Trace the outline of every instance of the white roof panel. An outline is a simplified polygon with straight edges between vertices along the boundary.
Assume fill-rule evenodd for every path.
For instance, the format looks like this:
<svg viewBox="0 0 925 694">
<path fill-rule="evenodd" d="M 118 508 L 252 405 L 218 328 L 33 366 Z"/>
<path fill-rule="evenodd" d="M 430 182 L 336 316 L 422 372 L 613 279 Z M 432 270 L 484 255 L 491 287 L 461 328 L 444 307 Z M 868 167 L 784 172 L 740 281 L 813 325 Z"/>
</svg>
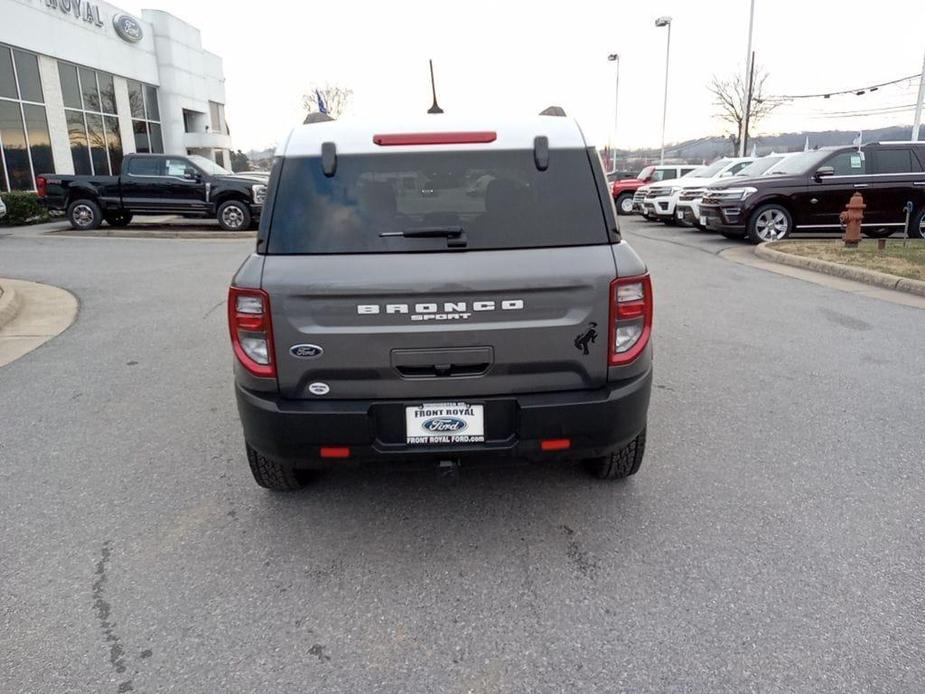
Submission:
<svg viewBox="0 0 925 694">
<path fill-rule="evenodd" d="M 576 121 L 569 117 L 533 116 L 515 119 L 484 116 L 465 118 L 443 114 L 400 118 L 366 119 L 345 119 L 297 126 L 277 149 L 276 156 L 320 156 L 322 143 L 334 142 L 338 154 L 380 153 L 418 151 L 463 151 L 475 149 L 533 149 L 535 136 L 547 136 L 550 149 L 583 148 L 588 146 Z M 382 134 L 469 132 L 490 131 L 497 133 L 497 138 L 491 143 L 463 144 L 379 146 L 374 143 L 373 136 Z"/>
</svg>

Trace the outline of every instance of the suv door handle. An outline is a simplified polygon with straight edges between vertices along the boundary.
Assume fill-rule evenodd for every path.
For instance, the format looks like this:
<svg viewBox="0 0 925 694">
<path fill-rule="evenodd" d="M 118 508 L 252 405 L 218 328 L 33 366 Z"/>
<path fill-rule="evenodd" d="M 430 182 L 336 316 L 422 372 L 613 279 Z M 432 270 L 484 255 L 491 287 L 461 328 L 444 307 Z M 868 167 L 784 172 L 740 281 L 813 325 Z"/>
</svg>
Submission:
<svg viewBox="0 0 925 694">
<path fill-rule="evenodd" d="M 857 188 L 865 188 L 869 187 L 869 184 L 865 183 L 857 183 L 852 187 Z"/>
</svg>

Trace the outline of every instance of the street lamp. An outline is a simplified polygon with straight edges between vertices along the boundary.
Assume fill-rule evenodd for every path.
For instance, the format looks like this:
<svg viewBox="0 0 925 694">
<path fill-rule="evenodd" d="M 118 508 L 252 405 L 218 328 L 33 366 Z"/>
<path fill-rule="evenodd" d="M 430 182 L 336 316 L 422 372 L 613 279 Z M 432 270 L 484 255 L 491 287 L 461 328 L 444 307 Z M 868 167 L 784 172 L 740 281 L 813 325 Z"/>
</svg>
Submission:
<svg viewBox="0 0 925 694">
<path fill-rule="evenodd" d="M 667 112 L 668 82 L 670 50 L 670 42 L 672 18 L 668 16 L 663 16 L 655 19 L 655 26 L 659 28 L 668 26 L 668 30 L 666 48 L 666 55 L 665 78 L 663 104 L 663 114 L 660 163 L 664 165 L 665 151 L 665 136 Z"/>
<path fill-rule="evenodd" d="M 615 92 L 613 133 L 612 140 L 611 155 L 612 159 L 611 164 L 611 169 L 614 170 L 616 161 L 615 153 L 616 145 L 616 139 L 618 119 L 619 85 L 620 55 L 617 53 L 608 54 L 608 62 L 616 62 Z"/>
</svg>

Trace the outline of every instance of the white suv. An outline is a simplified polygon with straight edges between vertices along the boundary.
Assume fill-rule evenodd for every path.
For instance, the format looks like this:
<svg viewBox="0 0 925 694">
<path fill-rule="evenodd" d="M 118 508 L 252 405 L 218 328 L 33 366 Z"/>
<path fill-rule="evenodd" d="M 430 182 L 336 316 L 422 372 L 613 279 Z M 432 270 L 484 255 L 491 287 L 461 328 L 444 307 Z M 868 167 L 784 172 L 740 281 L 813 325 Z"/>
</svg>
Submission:
<svg viewBox="0 0 925 694">
<path fill-rule="evenodd" d="M 711 181 L 690 186 L 682 186 L 675 194 L 677 198 L 675 208 L 675 215 L 678 222 L 693 226 L 702 231 L 707 229 L 701 218 L 700 205 L 706 190 L 712 183 L 724 181 L 732 176 L 739 178 L 751 178 L 763 176 L 772 172 L 777 165 L 792 155 L 784 153 L 778 154 L 772 153 L 754 160 L 734 173 L 724 173 Z"/>
<path fill-rule="evenodd" d="M 657 219 L 667 224 L 676 224 L 676 207 L 679 201 L 681 191 L 687 188 L 704 188 L 718 178 L 734 175 L 740 170 L 755 160 L 747 156 L 746 158 L 723 158 L 707 166 L 699 168 L 677 181 L 666 182 L 650 185 L 643 201 L 643 214 L 648 217 Z"/>
</svg>

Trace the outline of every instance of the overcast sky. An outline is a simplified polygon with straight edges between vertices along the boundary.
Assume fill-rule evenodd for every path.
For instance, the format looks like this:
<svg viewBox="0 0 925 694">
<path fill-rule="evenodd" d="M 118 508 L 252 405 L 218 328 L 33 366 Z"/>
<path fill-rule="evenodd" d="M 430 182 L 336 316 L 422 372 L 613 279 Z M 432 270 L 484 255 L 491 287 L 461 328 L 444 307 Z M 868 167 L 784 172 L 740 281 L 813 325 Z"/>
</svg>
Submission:
<svg viewBox="0 0 925 694">
<path fill-rule="evenodd" d="M 227 111 L 234 147 L 246 150 L 274 145 L 302 117 L 301 96 L 312 85 L 337 84 L 354 89 L 351 114 L 374 117 L 378 112 L 424 112 L 431 104 L 427 59 L 434 58 L 440 104 L 448 112 L 536 112 L 553 103 L 577 118 L 595 144 L 607 144 L 613 133 L 615 68 L 605 59 L 611 51 L 621 55 L 617 146 L 625 147 L 657 146 L 660 141 L 666 30 L 653 27 L 656 16 L 672 15 L 667 141 L 675 141 L 723 132 L 706 87 L 712 76 L 744 72 L 749 0 L 672 0 L 521 2 L 471 0 L 452 2 L 338 0 L 330 2 L 284 2 L 280 0 L 240 3 L 227 0 L 116 0 L 125 9 L 138 14 L 143 6 L 166 10 L 202 29 L 203 46 L 223 57 L 227 91 Z M 757 61 L 771 73 L 767 84 L 773 94 L 803 94 L 859 87 L 920 72 L 925 51 L 925 0 L 757 0 L 754 40 Z M 909 83 L 865 95 L 801 101 L 785 106 L 758 128 L 761 133 L 837 128 L 852 129 L 911 123 L 917 84 Z M 861 117 L 829 114 L 907 105 L 907 112 Z"/>
</svg>

